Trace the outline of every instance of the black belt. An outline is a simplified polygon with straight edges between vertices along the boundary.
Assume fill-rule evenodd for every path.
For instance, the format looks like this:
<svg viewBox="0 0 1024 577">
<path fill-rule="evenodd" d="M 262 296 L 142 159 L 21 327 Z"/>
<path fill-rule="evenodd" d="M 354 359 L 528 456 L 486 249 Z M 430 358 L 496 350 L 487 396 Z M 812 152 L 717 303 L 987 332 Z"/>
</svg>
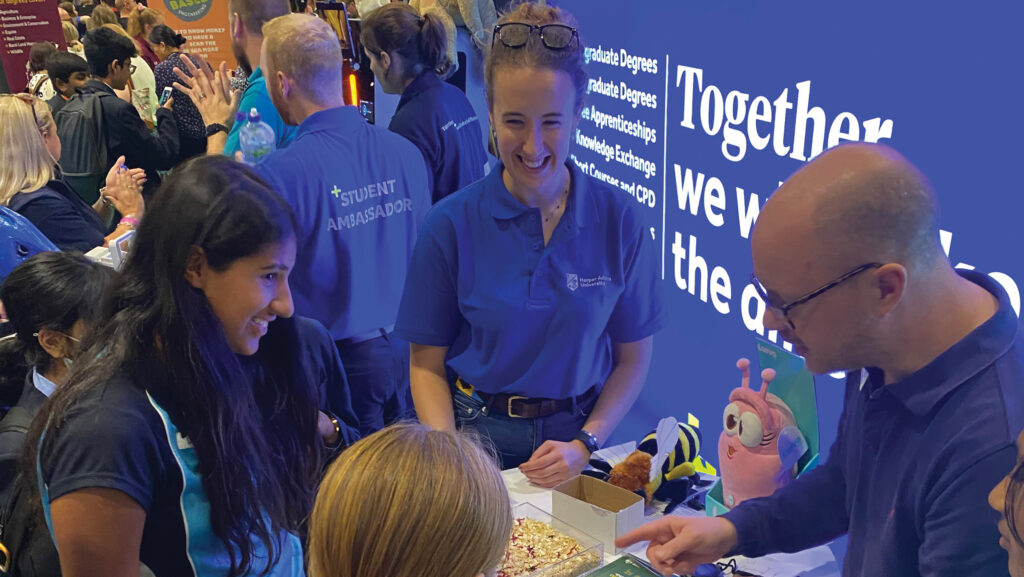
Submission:
<svg viewBox="0 0 1024 577">
<path fill-rule="evenodd" d="M 349 345 L 361 343 L 370 340 L 389 335 L 394 329 L 394 324 L 363 333 L 354 335 L 343 339 L 339 339 L 339 343 Z"/>
<path fill-rule="evenodd" d="M 586 403 L 599 389 L 595 385 L 579 396 L 562 399 L 533 398 L 518 395 L 500 394 L 490 394 L 480 391 L 476 392 L 490 410 L 501 413 L 513 418 L 535 419 L 552 415 L 558 413 L 572 411 L 575 407 Z"/>
</svg>

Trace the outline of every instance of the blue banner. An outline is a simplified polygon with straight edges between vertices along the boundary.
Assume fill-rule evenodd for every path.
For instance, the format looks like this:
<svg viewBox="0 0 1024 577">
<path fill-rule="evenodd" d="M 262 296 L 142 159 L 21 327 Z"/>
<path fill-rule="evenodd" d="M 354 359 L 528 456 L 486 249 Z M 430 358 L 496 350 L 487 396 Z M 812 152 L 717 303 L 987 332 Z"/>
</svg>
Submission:
<svg viewBox="0 0 1024 577">
<path fill-rule="evenodd" d="M 1019 62 L 1024 46 L 1018 23 L 1024 21 L 1024 5 L 1003 3 L 999 12 L 959 3 L 885 2 L 614 2 L 606 0 L 558 0 L 576 15 L 587 50 L 591 80 L 585 109 L 574 138 L 573 159 L 588 174 L 618 186 L 643 208 L 662 263 L 661 279 L 672 317 L 672 327 L 657 336 L 649 380 L 634 409 L 619 427 L 611 442 L 639 439 L 669 413 L 685 421 L 687 412 L 698 416 L 705 436 L 705 459 L 717 461 L 713 447 L 730 391 L 739 385 L 738 356 L 756 359 L 756 335 L 784 345 L 760 324 L 764 308 L 750 284 L 749 234 L 759 209 L 781 181 L 826 148 L 851 140 L 890 144 L 914 162 L 936 185 L 942 206 L 942 242 L 954 266 L 988 272 L 1005 287 L 1019 314 L 1024 262 L 1016 253 L 1024 243 L 1017 171 L 1024 149 L 1016 135 L 1024 133 Z M 842 381 L 824 375 L 816 378 L 823 456 L 833 441 L 842 402 Z"/>
</svg>

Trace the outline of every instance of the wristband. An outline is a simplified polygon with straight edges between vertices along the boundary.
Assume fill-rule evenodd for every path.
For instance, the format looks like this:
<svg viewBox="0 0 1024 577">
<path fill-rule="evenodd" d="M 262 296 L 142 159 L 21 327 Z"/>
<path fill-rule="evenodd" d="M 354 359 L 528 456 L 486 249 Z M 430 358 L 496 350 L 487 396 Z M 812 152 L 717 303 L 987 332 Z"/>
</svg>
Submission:
<svg viewBox="0 0 1024 577">
<path fill-rule="evenodd" d="M 133 217 L 129 215 L 125 215 L 119 222 L 119 226 L 125 226 L 132 230 L 136 229 L 140 222 Z"/>
<path fill-rule="evenodd" d="M 228 133 L 229 131 L 228 127 L 223 124 L 217 123 L 213 123 L 206 126 L 206 136 L 210 137 L 220 132 Z"/>
<path fill-rule="evenodd" d="M 582 430 L 575 436 L 574 440 L 578 440 L 583 443 L 586 448 L 591 454 L 600 449 L 600 445 L 595 435 L 586 430 Z"/>
</svg>

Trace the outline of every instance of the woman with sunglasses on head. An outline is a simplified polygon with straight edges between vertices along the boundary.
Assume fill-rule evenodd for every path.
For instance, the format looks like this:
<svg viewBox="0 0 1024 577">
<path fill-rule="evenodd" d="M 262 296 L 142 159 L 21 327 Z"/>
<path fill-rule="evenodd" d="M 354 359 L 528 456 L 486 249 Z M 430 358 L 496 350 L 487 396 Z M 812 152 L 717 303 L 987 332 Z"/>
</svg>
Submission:
<svg viewBox="0 0 1024 577">
<path fill-rule="evenodd" d="M 418 417 L 436 429 L 473 428 L 492 438 L 506 468 L 517 466 L 533 483 L 550 487 L 578 473 L 631 407 L 646 377 L 654 334 L 667 323 L 656 279 L 656 256 L 640 216 L 630 197 L 583 174 L 568 159 L 572 135 L 579 120 L 587 84 L 582 47 L 571 15 L 561 9 L 526 3 L 501 18 L 485 63 L 486 90 L 501 163 L 485 178 L 436 206 L 426 218 L 414 253 L 399 314 L 397 333 L 411 343 L 411 384 Z"/>
<path fill-rule="evenodd" d="M 389 129 L 409 139 L 420 149 L 432 174 L 432 199 L 435 203 L 446 196 L 482 178 L 487 160 L 479 121 L 465 94 L 454 86 L 443 81 L 455 65 L 449 59 L 447 49 L 448 38 L 442 14 L 434 10 L 428 10 L 421 16 L 410 4 L 390 3 L 374 11 L 362 21 L 360 39 L 377 80 L 387 94 L 402 94 L 398 107 L 389 125 Z"/>
<path fill-rule="evenodd" d="M 142 169 L 126 169 L 123 155 L 109 171 L 98 201 L 90 207 L 61 177 L 58 164 L 61 154 L 61 143 L 48 105 L 41 99 L 25 94 L 0 94 L 0 203 L 23 215 L 62 250 L 88 251 L 132 230 L 143 216 L 144 204 L 140 191 L 146 177 Z M 107 225 L 117 209 L 124 216 L 115 228 Z"/>
<path fill-rule="evenodd" d="M 295 221 L 289 206 L 246 166 L 222 156 L 203 156 L 179 166 L 164 183 L 136 237 L 128 263 L 108 292 L 96 331 L 88 335 L 69 382 L 55 393 L 30 430 L 25 458 L 37 456 L 38 486 L 65 577 L 92 575 L 139 575 L 140 563 L 156 576 L 205 575 L 300 577 L 305 571 L 299 535 L 311 510 L 326 446 L 339 446 L 355 439 L 354 429 L 317 408 L 325 405 L 324 379 L 341 366 L 325 328 L 307 319 L 294 318 L 288 277 L 296 258 Z M 345 423 L 356 422 L 349 408 Z"/>
</svg>

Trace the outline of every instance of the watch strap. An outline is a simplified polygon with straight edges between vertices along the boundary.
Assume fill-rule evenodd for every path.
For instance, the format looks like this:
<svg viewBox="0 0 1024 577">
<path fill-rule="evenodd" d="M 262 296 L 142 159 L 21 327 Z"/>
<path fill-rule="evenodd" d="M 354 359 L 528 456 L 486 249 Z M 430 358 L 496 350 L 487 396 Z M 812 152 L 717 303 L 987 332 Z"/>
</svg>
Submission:
<svg viewBox="0 0 1024 577">
<path fill-rule="evenodd" d="M 226 133 L 230 131 L 225 125 L 218 123 L 213 123 L 206 126 L 206 136 L 209 137 L 220 132 L 224 132 Z"/>
<path fill-rule="evenodd" d="M 582 430 L 575 436 L 575 440 L 582 442 L 589 452 L 593 453 L 600 449 L 600 445 L 595 435 L 586 430 Z"/>
</svg>

